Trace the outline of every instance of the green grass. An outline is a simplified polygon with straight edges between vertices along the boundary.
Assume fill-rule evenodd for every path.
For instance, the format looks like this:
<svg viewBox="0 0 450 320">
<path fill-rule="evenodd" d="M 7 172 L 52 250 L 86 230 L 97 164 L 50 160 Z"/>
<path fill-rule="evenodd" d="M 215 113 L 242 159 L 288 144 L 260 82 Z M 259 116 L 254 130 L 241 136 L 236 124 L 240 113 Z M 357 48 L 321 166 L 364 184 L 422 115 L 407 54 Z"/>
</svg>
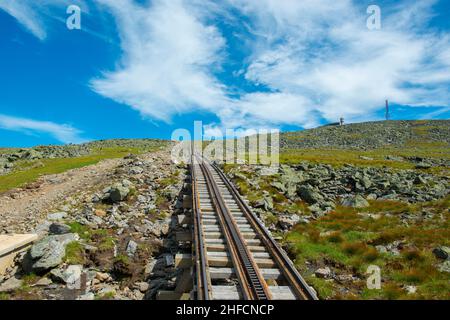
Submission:
<svg viewBox="0 0 450 320">
<path fill-rule="evenodd" d="M 115 295 L 115 293 L 111 292 L 109 292 L 102 295 L 99 295 L 95 296 L 95 300 L 110 300 L 114 299 Z"/>
<path fill-rule="evenodd" d="M 280 163 L 287 164 L 296 164 L 305 161 L 316 163 L 320 163 L 329 164 L 335 167 L 339 167 L 348 164 L 364 167 L 382 167 L 384 166 L 396 169 L 414 169 L 416 164 L 406 161 L 392 161 L 384 159 L 389 155 L 406 158 L 419 156 L 420 157 L 443 159 L 450 159 L 450 153 L 448 150 L 448 144 L 440 143 L 416 142 L 402 148 L 386 148 L 363 151 L 359 150 L 335 149 L 282 149 L 280 152 Z M 445 168 L 437 168 L 428 169 L 428 172 L 437 173 L 443 173 L 447 172 Z M 372 160 L 364 160 L 360 158 L 362 156 L 374 159 Z"/>
<path fill-rule="evenodd" d="M 115 263 L 123 263 L 125 265 L 129 265 L 130 263 L 130 259 L 127 255 L 121 254 L 120 254 L 116 256 L 114 260 Z"/>
<path fill-rule="evenodd" d="M 450 240 L 449 219 L 449 214 L 447 205 L 450 197 L 441 200 L 417 205 L 401 205 L 396 202 L 386 201 L 372 202 L 370 207 L 362 209 L 353 209 L 341 207 L 337 207 L 335 211 L 308 224 L 299 224 L 291 232 L 287 234 L 284 240 L 288 247 L 291 254 L 295 256 L 296 266 L 305 273 L 305 262 L 309 261 L 321 266 L 324 261 L 336 267 L 337 272 L 348 273 L 348 270 L 364 275 L 365 271 L 370 264 L 378 265 L 381 269 L 384 282 L 382 290 L 366 290 L 364 286 L 351 288 L 351 294 L 343 298 L 382 299 L 409 299 L 413 298 L 436 299 L 448 299 L 450 288 L 449 276 L 445 273 L 438 271 L 436 266 L 439 262 L 432 253 L 432 249 L 439 245 L 448 245 Z M 406 212 L 411 214 L 420 212 L 424 207 L 447 217 L 443 220 L 438 218 L 418 222 L 405 226 L 399 221 L 399 213 Z M 392 243 L 397 240 L 403 241 L 410 246 L 400 250 L 400 255 L 396 256 L 388 253 L 382 254 L 375 249 L 375 245 Z M 311 284 L 320 292 L 322 297 L 333 298 L 339 297 L 339 293 L 331 285 L 312 279 Z M 375 220 L 358 214 L 358 212 L 380 212 L 391 213 L 389 217 L 384 217 Z M 406 285 L 417 285 L 417 294 L 409 295 L 401 288 Z"/>
<path fill-rule="evenodd" d="M 114 249 L 115 243 L 115 239 L 112 237 L 108 236 L 103 238 L 102 238 L 99 244 L 98 245 L 98 249 L 102 251 L 106 251 Z"/>
<path fill-rule="evenodd" d="M 84 248 L 79 242 L 75 241 L 70 243 L 66 246 L 66 250 L 65 254 L 64 261 L 69 264 L 78 264 L 82 265 L 84 264 L 86 259 L 85 256 L 84 252 Z"/>
<path fill-rule="evenodd" d="M 33 272 L 22 277 L 23 285 L 28 286 L 35 284 L 39 279 L 39 277 L 35 274 Z"/>
<path fill-rule="evenodd" d="M 0 177 L 0 192 L 3 192 L 36 181 L 40 176 L 61 173 L 69 170 L 83 167 L 95 164 L 105 159 L 120 158 L 125 156 L 130 153 L 140 154 L 144 151 L 137 148 L 129 148 L 117 147 L 115 148 L 105 148 L 96 151 L 91 155 L 73 158 L 42 159 L 37 162 L 25 162 L 20 164 L 17 170 L 9 174 Z M 37 163 L 40 165 L 32 165 Z"/>
<path fill-rule="evenodd" d="M 90 228 L 77 222 L 71 222 L 67 224 L 70 226 L 72 234 L 73 233 L 75 233 L 79 235 L 81 239 L 86 240 L 90 240 L 91 235 L 91 231 Z"/>
<path fill-rule="evenodd" d="M 2 293 L 4 292 L 0 293 L 0 301 L 10 300 L 10 294 L 6 293 Z"/>
<path fill-rule="evenodd" d="M 316 291 L 319 298 L 322 299 L 328 297 L 332 295 L 335 289 L 332 282 L 322 279 L 311 276 L 306 276 L 305 279 L 309 285 L 313 286 Z"/>
</svg>

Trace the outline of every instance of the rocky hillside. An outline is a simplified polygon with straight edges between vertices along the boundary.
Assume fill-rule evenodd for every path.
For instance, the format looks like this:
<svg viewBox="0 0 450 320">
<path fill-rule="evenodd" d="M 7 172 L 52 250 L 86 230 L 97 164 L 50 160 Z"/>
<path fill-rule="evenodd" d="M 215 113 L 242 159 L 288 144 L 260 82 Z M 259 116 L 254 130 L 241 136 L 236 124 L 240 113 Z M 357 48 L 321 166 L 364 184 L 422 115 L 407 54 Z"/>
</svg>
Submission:
<svg viewBox="0 0 450 320">
<path fill-rule="evenodd" d="M 89 155 L 104 149 L 121 148 L 131 148 L 145 151 L 165 146 L 171 142 L 157 139 L 115 139 L 113 140 L 103 140 L 97 141 L 74 145 L 74 144 L 55 146 L 37 146 L 32 148 L 6 149 L 0 150 L 0 175 L 8 173 L 12 171 L 16 163 L 23 161 L 28 161 L 45 159 L 66 158 L 74 158 Z"/>
<path fill-rule="evenodd" d="M 316 148 L 332 148 L 371 149 L 389 146 L 400 147 L 417 142 L 438 143 L 444 143 L 450 146 L 450 120 L 428 120 L 424 121 L 386 121 L 359 123 L 351 124 L 340 126 L 324 126 L 313 129 L 295 132 L 283 133 L 281 135 L 280 147 L 287 149 Z"/>
<path fill-rule="evenodd" d="M 72 299 L 83 300 L 106 299 L 132 300 L 154 299 L 159 290 L 174 290 L 181 278 L 183 271 L 175 267 L 174 254 L 180 250 L 174 236 L 179 229 L 177 214 L 183 213 L 183 184 L 187 171 L 187 167 L 174 165 L 170 159 L 170 150 L 166 149 L 138 155 L 129 155 L 120 159 L 107 160 L 95 165 L 43 178 L 34 189 L 20 189 L 0 196 L 0 234 L 31 232 L 37 233 L 40 238 L 30 249 L 17 257 L 15 265 L 7 270 L 6 274 L 0 276 L 0 299 Z M 87 285 L 78 287 L 82 280 Z"/>
<path fill-rule="evenodd" d="M 278 236 L 298 268 L 323 299 L 448 299 L 450 266 L 450 178 L 450 121 L 387 121 L 324 127 L 298 132 L 281 134 L 280 168 L 270 168 L 258 165 L 234 164 L 224 165 L 224 169 L 272 233 Z M 370 266 L 378 266 L 382 274 L 382 285 L 380 290 L 371 290 L 366 287 L 367 271 Z"/>
<path fill-rule="evenodd" d="M 448 176 L 437 176 L 423 169 L 405 170 L 347 165 L 340 167 L 306 161 L 295 165 L 282 165 L 275 174 L 269 175 L 265 166 L 226 165 L 224 169 L 272 233 L 278 236 L 302 273 L 323 299 L 447 299 L 449 290 L 450 256 L 449 210 L 450 188 Z M 372 265 L 380 267 L 382 274 L 382 290 L 369 290 L 366 286 L 366 269 Z"/>
</svg>

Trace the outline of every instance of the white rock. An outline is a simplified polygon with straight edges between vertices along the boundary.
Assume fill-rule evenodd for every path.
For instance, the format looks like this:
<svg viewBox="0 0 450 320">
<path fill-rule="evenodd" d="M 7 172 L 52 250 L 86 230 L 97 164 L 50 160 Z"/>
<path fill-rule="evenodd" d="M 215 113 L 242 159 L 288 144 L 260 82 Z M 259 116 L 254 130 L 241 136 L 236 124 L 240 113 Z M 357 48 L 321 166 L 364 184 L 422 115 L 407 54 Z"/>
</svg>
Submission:
<svg viewBox="0 0 450 320">
<path fill-rule="evenodd" d="M 10 292 L 15 290 L 21 287 L 22 285 L 22 280 L 15 278 L 17 277 L 13 277 L 0 284 L 0 292 Z"/>
<path fill-rule="evenodd" d="M 126 251 L 127 253 L 127 255 L 131 257 L 135 255 L 138 245 L 135 241 L 131 240 L 130 240 L 127 245 Z"/>
<path fill-rule="evenodd" d="M 415 294 L 417 291 L 417 287 L 415 286 L 409 285 L 405 287 L 406 290 L 408 294 Z"/>
<path fill-rule="evenodd" d="M 65 219 L 67 217 L 67 213 L 65 212 L 59 212 L 55 213 L 52 213 L 47 215 L 47 220 L 54 221 L 59 221 Z"/>
<path fill-rule="evenodd" d="M 327 278 L 331 275 L 331 271 L 329 267 L 324 267 L 326 268 L 320 268 L 315 271 L 315 273 L 316 277 L 321 278 Z"/>
</svg>

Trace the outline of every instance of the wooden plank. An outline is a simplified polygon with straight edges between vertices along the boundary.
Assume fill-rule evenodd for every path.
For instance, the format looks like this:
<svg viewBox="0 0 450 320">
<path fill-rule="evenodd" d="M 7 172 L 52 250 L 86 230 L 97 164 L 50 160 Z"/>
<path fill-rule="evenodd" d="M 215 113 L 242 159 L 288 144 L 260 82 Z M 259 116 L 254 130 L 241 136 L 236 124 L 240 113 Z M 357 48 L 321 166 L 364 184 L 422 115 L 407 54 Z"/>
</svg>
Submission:
<svg viewBox="0 0 450 320">
<path fill-rule="evenodd" d="M 10 235 L 0 235 L 0 256 L 2 256 L 6 254 L 8 254 L 14 251 L 30 244 L 38 239 L 38 235 L 36 234 L 12 234 Z"/>
<path fill-rule="evenodd" d="M 228 267 L 221 268 L 211 267 L 209 268 L 211 279 L 229 279 L 236 275 L 235 274 L 234 268 L 226 268 Z M 273 279 L 274 280 L 278 280 L 282 278 L 282 275 L 279 269 L 275 269 L 261 268 L 260 270 L 265 280 Z"/>
<path fill-rule="evenodd" d="M 229 257 L 223 256 L 218 256 L 208 255 L 208 262 L 211 267 L 231 267 L 233 266 L 232 261 Z M 273 268 L 277 265 L 275 263 L 272 259 L 262 258 L 256 258 L 254 259 L 259 268 Z"/>
<path fill-rule="evenodd" d="M 237 286 L 212 286 L 212 295 L 214 300 L 238 300 L 242 299 L 241 293 Z M 273 299 L 276 300 L 295 300 L 295 297 L 291 290 L 288 286 L 269 286 L 269 290 L 271 291 Z"/>
<path fill-rule="evenodd" d="M 207 250 L 210 251 L 225 251 L 227 250 L 227 246 L 223 243 L 208 243 L 207 246 Z M 247 246 L 250 251 L 253 252 L 265 252 L 266 250 L 267 249 L 263 246 Z"/>
<path fill-rule="evenodd" d="M 222 257 L 230 257 L 230 255 L 228 252 L 224 251 L 209 251 L 208 254 L 208 256 Z M 270 258 L 270 257 L 269 253 L 265 252 L 255 252 L 253 253 L 252 254 L 253 258 Z"/>
<path fill-rule="evenodd" d="M 269 289 L 272 294 L 273 299 L 276 300 L 296 300 L 296 298 L 294 294 L 288 286 L 269 286 Z"/>
<path fill-rule="evenodd" d="M 17 254 L 31 246 L 34 241 L 38 239 L 38 235 L 34 234 L 14 234 L 10 235 L 0 235 L 0 275 L 3 275 L 9 267 L 10 267 L 14 264 L 14 260 Z"/>
</svg>

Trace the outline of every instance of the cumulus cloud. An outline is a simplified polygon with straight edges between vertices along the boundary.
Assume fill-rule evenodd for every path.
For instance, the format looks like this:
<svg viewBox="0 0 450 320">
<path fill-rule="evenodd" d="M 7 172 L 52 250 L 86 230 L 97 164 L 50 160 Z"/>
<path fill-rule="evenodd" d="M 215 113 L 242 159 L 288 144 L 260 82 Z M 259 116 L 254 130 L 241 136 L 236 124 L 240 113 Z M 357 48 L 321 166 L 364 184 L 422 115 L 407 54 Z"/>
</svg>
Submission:
<svg viewBox="0 0 450 320">
<path fill-rule="evenodd" d="M 266 95 L 268 99 L 273 95 L 286 94 L 292 102 L 285 100 L 288 106 L 272 106 L 280 112 L 297 108 L 303 110 L 292 116 L 291 120 L 283 123 L 314 122 L 321 118 L 332 121 L 344 116 L 350 120 L 355 121 L 373 118 L 375 112 L 381 108 L 385 99 L 389 99 L 398 104 L 414 106 L 449 106 L 450 62 L 447 57 L 450 46 L 449 34 L 434 32 L 426 28 L 426 23 L 432 15 L 432 7 L 435 1 L 423 1 L 419 4 L 405 3 L 389 11 L 382 8 L 383 18 L 382 29 L 372 31 L 366 28 L 364 13 L 350 1 L 333 2 L 327 1 L 277 1 L 273 0 L 253 1 L 229 0 L 233 5 L 252 18 L 255 37 L 253 54 L 245 75 L 248 80 L 263 84 L 278 92 Z M 296 101 L 295 97 L 299 98 L 303 103 Z"/>
<path fill-rule="evenodd" d="M 59 124 L 47 121 L 40 121 L 31 119 L 15 117 L 0 114 L 0 129 L 16 131 L 22 132 L 28 134 L 35 134 L 44 133 L 49 134 L 59 141 L 65 143 L 80 143 L 86 141 L 80 137 L 81 131 L 69 125 L 63 124 Z"/>
<path fill-rule="evenodd" d="M 427 23 L 433 16 L 434 1 L 425 1 L 415 4 L 404 2 L 383 11 L 383 29 L 371 31 L 366 27 L 366 10 L 348 0 L 336 2 L 325 0 L 286 1 L 268 0 L 249 1 L 237 0 L 224 1 L 220 9 L 210 3 L 200 11 L 196 5 L 199 1 L 155 1 L 149 6 L 140 6 L 129 0 L 119 1 L 101 0 L 111 8 L 117 18 L 125 54 L 122 67 L 93 82 L 93 88 L 99 93 L 129 105 L 148 116 L 168 121 L 172 115 L 203 109 L 215 113 L 222 123 L 207 125 L 208 134 L 217 133 L 218 128 L 230 127 L 243 129 L 289 124 L 312 128 L 324 121 L 334 121 L 343 115 L 349 122 L 374 119 L 376 111 L 382 108 L 385 98 L 395 103 L 412 106 L 449 106 L 450 61 L 448 57 L 450 47 L 449 34 L 426 29 Z M 222 53 L 227 41 L 211 23 L 218 15 L 232 24 L 242 22 L 229 17 L 236 11 L 247 18 L 249 31 L 252 36 L 248 41 L 251 53 L 247 59 L 248 65 L 243 72 L 247 82 L 266 86 L 267 90 L 242 93 L 238 96 L 230 96 L 229 83 L 221 83 L 212 71 L 223 59 Z"/>
<path fill-rule="evenodd" d="M 224 105 L 227 99 L 224 92 L 225 88 L 212 74 L 212 70 L 218 67 L 225 41 L 215 26 L 203 23 L 185 1 L 178 0 L 170 1 L 156 0 L 149 6 L 140 5 L 131 0 L 101 0 L 99 1 L 112 11 L 119 27 L 124 55 L 117 70 L 104 73 L 102 77 L 93 80 L 91 84 L 93 89 L 100 94 L 131 106 L 146 116 L 170 122 L 170 116 L 200 109 L 212 110 L 219 105 Z"/>
</svg>

